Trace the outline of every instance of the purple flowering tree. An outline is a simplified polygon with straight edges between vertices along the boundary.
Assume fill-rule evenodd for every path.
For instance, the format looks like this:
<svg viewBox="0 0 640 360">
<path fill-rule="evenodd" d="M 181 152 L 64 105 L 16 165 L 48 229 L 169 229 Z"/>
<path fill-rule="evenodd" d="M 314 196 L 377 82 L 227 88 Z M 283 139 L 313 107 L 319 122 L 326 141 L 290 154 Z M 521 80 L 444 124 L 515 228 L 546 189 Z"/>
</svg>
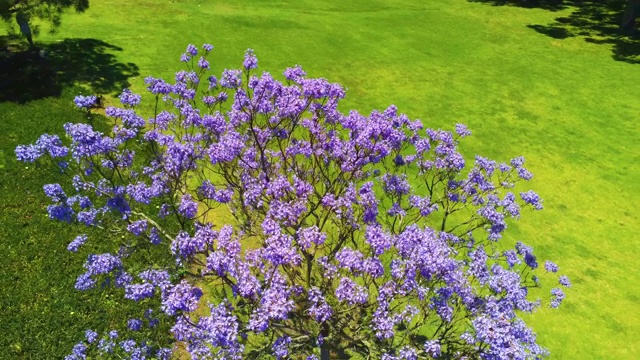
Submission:
<svg viewBox="0 0 640 360">
<path fill-rule="evenodd" d="M 225 70 L 219 78 L 208 75 L 210 44 L 200 50 L 191 44 L 181 58 L 188 70 L 177 72 L 173 83 L 148 76 L 146 83 L 153 98 L 151 116 L 145 119 L 138 110 L 142 97 L 126 90 L 121 96 L 122 108 L 108 107 L 105 114 L 114 121 L 112 129 L 104 134 L 88 124 L 65 124 L 65 140 L 55 135 L 42 135 L 35 144 L 16 148 L 18 159 L 31 163 L 42 157 L 50 159 L 70 178 L 69 185 L 47 184 L 44 192 L 52 201 L 48 208 L 50 218 L 100 230 L 98 239 L 82 233 L 67 246 L 70 251 L 88 253 L 85 272 L 78 277 L 76 289 L 108 288 L 148 308 L 142 317 L 127 321 L 128 332 L 166 322 L 173 339 L 167 345 L 120 337 L 116 330 L 104 329 L 103 336 L 90 329 L 68 359 L 117 353 L 132 358 L 168 358 L 173 353 L 188 352 L 193 359 L 290 358 L 323 359 L 355 357 L 392 359 L 453 358 L 522 359 L 544 357 L 547 353 L 519 315 L 543 306 L 541 300 L 531 298 L 527 289 L 541 286 L 535 271 L 539 265 L 531 247 L 502 240 L 509 218 L 518 219 L 523 208 L 542 209 L 540 197 L 532 191 L 515 192 L 516 183 L 533 178 L 520 157 L 503 164 L 478 156 L 468 162 L 459 151 L 457 143 L 471 132 L 459 123 L 453 131 L 427 129 L 391 107 L 367 115 L 338 109 L 345 93 L 341 85 L 307 77 L 300 67 L 288 68 L 281 82 L 268 73 L 256 74 L 257 60 L 251 49 L 246 53 L 242 69 Z M 558 307 L 565 295 L 559 287 L 553 287 L 546 306 Z M 559 266 L 547 260 L 544 277 L 555 276 Z M 570 287 L 565 275 L 551 280 Z M 83 98 L 75 102 L 81 108 L 90 103 Z M 92 253 L 99 243 L 104 252 Z"/>
</svg>

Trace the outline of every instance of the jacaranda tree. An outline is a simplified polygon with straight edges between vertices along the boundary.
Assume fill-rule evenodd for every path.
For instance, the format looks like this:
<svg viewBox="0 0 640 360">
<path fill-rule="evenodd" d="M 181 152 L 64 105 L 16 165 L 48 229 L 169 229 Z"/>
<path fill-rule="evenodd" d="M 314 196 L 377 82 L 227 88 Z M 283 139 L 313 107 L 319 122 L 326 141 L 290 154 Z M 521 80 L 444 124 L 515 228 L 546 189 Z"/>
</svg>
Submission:
<svg viewBox="0 0 640 360">
<path fill-rule="evenodd" d="M 520 156 L 502 164 L 479 156 L 468 163 L 458 150 L 458 142 L 471 133 L 460 123 L 451 131 L 425 129 L 420 121 L 412 121 L 392 106 L 365 116 L 355 111 L 343 112 L 338 105 L 346 94 L 340 85 L 308 77 L 300 67 L 285 69 L 282 82 L 267 73 L 256 75 L 257 60 L 251 49 L 246 52 L 242 69 L 224 71 L 220 77 L 208 76 L 210 44 L 200 50 L 190 44 L 181 59 L 189 69 L 177 72 L 174 84 L 149 76 L 145 81 L 156 100 L 146 108 L 154 111 L 147 120 L 137 112 L 142 97 L 126 90 L 120 97 L 123 108 L 107 107 L 106 114 L 114 123 L 108 135 L 87 124 L 65 124 L 65 138 L 44 134 L 33 144 L 16 148 L 18 159 L 31 163 L 42 157 L 51 159 L 68 178 L 68 183 L 44 185 L 45 194 L 53 201 L 48 208 L 50 218 L 91 228 L 92 235 L 81 234 L 68 245 L 68 250 L 88 255 L 84 273 L 77 278 L 76 289 L 114 294 L 140 304 L 140 317 L 129 320 L 126 328 L 93 329 L 70 352 L 69 359 L 122 357 L 135 359 L 180 357 L 234 359 L 276 358 L 281 359 L 380 358 L 385 359 L 458 358 L 515 359 L 544 357 L 547 353 L 519 315 L 543 306 L 558 307 L 565 294 L 556 286 L 544 303 L 528 294 L 528 288 L 540 287 L 537 259 L 528 245 L 501 241 L 509 218 L 518 219 L 525 208 L 542 209 L 540 197 L 532 191 L 515 191 L 518 182 L 533 178 Z M 540 276 L 570 287 L 567 277 L 555 277 L 558 267 L 548 260 Z M 75 104 L 90 116 L 96 98 L 78 96 Z M 164 325 L 166 337 L 150 336 Z"/>
</svg>

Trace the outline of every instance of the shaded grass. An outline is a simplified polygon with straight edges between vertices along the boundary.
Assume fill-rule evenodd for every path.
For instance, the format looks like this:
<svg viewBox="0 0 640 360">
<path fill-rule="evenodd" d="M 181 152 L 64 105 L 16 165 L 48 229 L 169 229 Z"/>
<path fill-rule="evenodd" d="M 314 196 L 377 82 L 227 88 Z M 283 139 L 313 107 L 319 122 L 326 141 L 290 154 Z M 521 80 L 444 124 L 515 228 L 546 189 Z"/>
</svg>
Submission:
<svg viewBox="0 0 640 360">
<path fill-rule="evenodd" d="M 76 85 L 83 85 L 91 88 L 92 92 L 99 94 L 112 94 L 119 93 L 130 85 L 127 78 L 138 75 L 138 67 L 132 63 L 121 63 L 117 61 L 114 53 L 123 49 L 96 39 L 79 38 L 69 39 L 49 44 L 43 45 L 35 49 L 21 48 L 15 48 L 16 40 L 6 37 L 0 40 L 0 67 L 4 68 L 0 76 L 0 102 L 10 101 L 19 103 L 23 103 L 48 97 L 60 97 L 64 89 Z M 7 41 L 6 45 L 11 51 L 2 49 L 3 40 Z"/>
<path fill-rule="evenodd" d="M 87 121 L 73 106 L 73 96 L 83 89 L 75 87 L 64 90 L 59 98 L 48 98 L 21 105 L 10 103 L 0 103 L 0 110 L 3 120 L 0 124 L 0 227 L 0 251 L 3 255 L 0 261 L 0 326 L 3 334 L 0 338 L 1 358 L 50 359 L 61 358 L 69 354 L 74 344 L 82 340 L 86 329 L 96 330 L 100 334 L 112 329 L 124 330 L 128 318 L 142 318 L 145 302 L 139 304 L 122 298 L 122 289 L 79 291 L 74 290 L 75 278 L 84 272 L 83 265 L 89 253 L 102 253 L 111 247 L 110 235 L 82 226 L 74 226 L 49 220 L 46 208 L 50 202 L 41 191 L 44 184 L 61 182 L 67 188 L 69 179 L 58 173 L 51 163 L 43 162 L 32 164 L 19 163 L 15 158 L 14 151 L 16 144 L 32 143 L 40 133 L 61 133 L 63 123 Z M 89 240 L 76 255 L 66 250 L 68 244 L 80 233 L 88 234 Z M 101 124 L 94 122 L 99 129 Z"/>
<path fill-rule="evenodd" d="M 559 16 L 571 15 L 571 8 L 551 13 L 541 9 L 490 6 L 453 0 L 411 1 L 331 1 L 262 2 L 247 0 L 210 2 L 190 0 L 177 2 L 144 0 L 135 2 L 114 0 L 94 2 L 84 15 L 67 15 L 58 35 L 44 35 L 38 40 L 48 43 L 79 36 L 95 38 L 123 49 L 115 54 L 118 62 L 137 64 L 141 77 L 128 79 L 135 91 L 143 91 L 142 77 L 149 75 L 169 77 L 181 66 L 176 61 L 187 43 L 214 43 L 212 62 L 215 72 L 242 64 L 242 52 L 251 46 L 260 59 L 260 68 L 275 73 L 293 64 L 301 64 L 311 76 L 324 76 L 349 88 L 343 109 L 355 108 L 365 113 L 394 103 L 413 118 L 421 118 L 427 126 L 451 128 L 456 122 L 465 122 L 476 135 L 462 146 L 469 155 L 477 153 L 503 160 L 523 154 L 536 177 L 531 185 L 545 200 L 545 211 L 526 214 L 509 229 L 509 241 L 522 240 L 535 246 L 541 259 L 554 259 L 574 283 L 563 308 L 557 311 L 543 310 L 529 318 L 543 345 L 549 347 L 554 358 L 633 358 L 640 348 L 635 334 L 640 333 L 640 317 L 635 310 L 640 294 L 635 251 L 640 245 L 640 222 L 635 208 L 640 202 L 640 158 L 637 96 L 640 76 L 634 64 L 611 61 L 611 45 L 589 43 L 578 37 L 558 39 L 544 35 L 526 25 L 547 24 Z M 48 126 L 40 121 L 24 129 L 26 141 L 31 141 Z M 1 222 L 11 235 L 20 222 L 8 216 Z M 11 157 L 17 139 L 7 138 L 4 158 Z M 12 236 L 8 242 L 22 251 L 26 246 L 21 236 Z M 33 235 L 50 233 L 44 225 L 31 229 Z M 17 115 L 4 111 L 3 118 Z"/>
<path fill-rule="evenodd" d="M 85 258 L 69 255 L 65 247 L 77 234 L 76 230 L 48 219 L 46 211 L 47 200 L 42 193 L 42 185 L 60 180 L 51 167 L 26 165 L 15 160 L 14 149 L 16 145 L 34 141 L 35 134 L 46 132 L 59 133 L 63 123 L 83 120 L 71 107 L 72 93 L 77 88 L 66 93 L 58 99 L 48 99 L 21 106 L 9 103 L 0 104 L 3 121 L 0 125 L 0 220 L 2 231 L 0 250 L 2 254 L 0 284 L 0 323 L 4 336 L 0 337 L 0 344 L 5 358 L 59 358 L 69 353 L 70 347 L 82 337 L 85 328 L 103 328 L 100 322 L 107 314 L 107 307 L 91 295 L 74 291 L 75 276 L 81 272 Z"/>
</svg>

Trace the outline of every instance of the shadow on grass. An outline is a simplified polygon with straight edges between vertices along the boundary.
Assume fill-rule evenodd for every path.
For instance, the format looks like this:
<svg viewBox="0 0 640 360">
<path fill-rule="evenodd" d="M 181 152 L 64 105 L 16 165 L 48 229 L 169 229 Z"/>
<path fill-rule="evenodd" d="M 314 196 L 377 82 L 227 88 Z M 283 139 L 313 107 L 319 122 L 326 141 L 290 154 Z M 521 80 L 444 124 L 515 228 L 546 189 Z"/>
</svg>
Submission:
<svg viewBox="0 0 640 360">
<path fill-rule="evenodd" d="M 564 39 L 570 37 L 580 37 L 590 43 L 610 45 L 612 49 L 612 56 L 615 60 L 635 64 L 640 63 L 640 38 L 636 29 L 621 29 L 621 25 L 628 0 L 516 0 L 468 0 L 472 2 L 483 3 L 494 6 L 513 6 L 527 8 L 537 8 L 551 11 L 570 10 L 569 15 L 557 17 L 554 22 L 546 25 L 534 24 L 526 26 L 544 35 L 557 39 Z"/>
<path fill-rule="evenodd" d="M 0 38 L 0 102 L 9 102 L 23 103 L 47 97 L 58 97 L 62 92 L 63 88 L 78 84 L 85 85 L 91 88 L 92 92 L 100 94 L 119 92 L 130 85 L 128 81 L 130 77 L 139 75 L 139 69 L 134 63 L 120 63 L 112 52 L 122 51 L 121 48 L 96 39 L 66 39 L 60 42 L 44 45 L 31 49 L 27 49 L 11 46 L 11 37 Z"/>
<path fill-rule="evenodd" d="M 469 0 L 469 2 L 475 2 L 488 4 L 494 6 L 514 6 L 528 8 L 539 8 L 548 10 L 553 11 L 557 11 L 561 10 L 566 9 L 568 5 L 567 3 L 574 3 L 578 1 L 569 1 L 565 2 L 561 0 Z"/>
</svg>

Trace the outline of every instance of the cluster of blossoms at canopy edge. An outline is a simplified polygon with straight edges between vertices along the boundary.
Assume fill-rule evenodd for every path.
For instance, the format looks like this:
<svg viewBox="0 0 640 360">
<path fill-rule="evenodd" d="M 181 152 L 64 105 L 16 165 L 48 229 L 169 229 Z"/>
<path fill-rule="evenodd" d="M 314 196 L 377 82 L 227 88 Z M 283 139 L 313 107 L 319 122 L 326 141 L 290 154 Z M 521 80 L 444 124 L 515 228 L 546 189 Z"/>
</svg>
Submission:
<svg viewBox="0 0 640 360">
<path fill-rule="evenodd" d="M 96 95 L 91 95 L 87 96 L 79 95 L 74 98 L 74 102 L 76 106 L 80 109 L 89 109 L 93 108 L 96 104 L 98 99 Z"/>
<path fill-rule="evenodd" d="M 285 69 L 282 82 L 268 73 L 254 74 L 258 61 L 252 50 L 247 51 L 242 68 L 224 70 L 221 76 L 208 75 L 211 45 L 189 46 L 181 58 L 189 69 L 177 72 L 173 83 L 149 76 L 145 82 L 160 106 L 148 120 L 135 111 L 142 97 L 127 90 L 120 98 L 124 108 L 108 107 L 106 113 L 116 124 L 108 135 L 85 124 L 65 124 L 67 146 L 57 135 L 44 135 L 34 144 L 16 148 L 17 159 L 31 163 L 42 157 L 50 158 L 74 179 L 65 191 L 60 184 L 45 185 L 45 194 L 53 201 L 48 209 L 50 218 L 86 226 L 98 226 L 123 235 L 109 238 L 112 253 L 90 254 L 76 285 L 79 290 L 113 287 L 127 300 L 148 304 L 147 299 L 158 298 L 157 309 L 171 325 L 172 338 L 195 358 L 305 357 L 309 359 L 328 358 L 329 353 L 399 359 L 478 356 L 483 358 L 514 359 L 546 356 L 546 350 L 537 343 L 535 334 L 517 315 L 541 307 L 542 300 L 529 298 L 528 289 L 557 274 L 559 267 L 547 260 L 544 273 L 534 276 L 539 265 L 531 247 L 519 242 L 511 249 L 500 243 L 511 219 L 518 220 L 525 208 L 542 209 L 542 199 L 533 191 L 513 192 L 517 182 L 533 179 L 520 156 L 502 164 L 479 155 L 469 164 L 458 150 L 458 142 L 472 133 L 461 123 L 452 131 L 425 129 L 422 122 L 400 114 L 394 106 L 367 115 L 337 110 L 346 93 L 339 84 L 307 77 L 301 66 Z M 168 356 L 168 348 L 129 340 L 119 344 L 107 336 L 99 342 L 93 332 L 73 349 L 72 359 L 118 350 L 135 359 Z M 164 248 L 170 261 L 164 270 L 134 263 L 134 253 L 156 247 Z M 82 234 L 69 243 L 68 250 L 86 254 L 100 240 Z M 224 204 L 234 218 L 233 224 L 220 224 L 208 213 Z M 552 289 L 548 306 L 557 307 L 565 297 L 560 287 Z M 128 321 L 128 331 L 137 331 L 145 325 L 140 319 Z M 566 275 L 555 280 L 569 288 Z M 202 286 L 211 289 L 205 297 Z"/>
</svg>

